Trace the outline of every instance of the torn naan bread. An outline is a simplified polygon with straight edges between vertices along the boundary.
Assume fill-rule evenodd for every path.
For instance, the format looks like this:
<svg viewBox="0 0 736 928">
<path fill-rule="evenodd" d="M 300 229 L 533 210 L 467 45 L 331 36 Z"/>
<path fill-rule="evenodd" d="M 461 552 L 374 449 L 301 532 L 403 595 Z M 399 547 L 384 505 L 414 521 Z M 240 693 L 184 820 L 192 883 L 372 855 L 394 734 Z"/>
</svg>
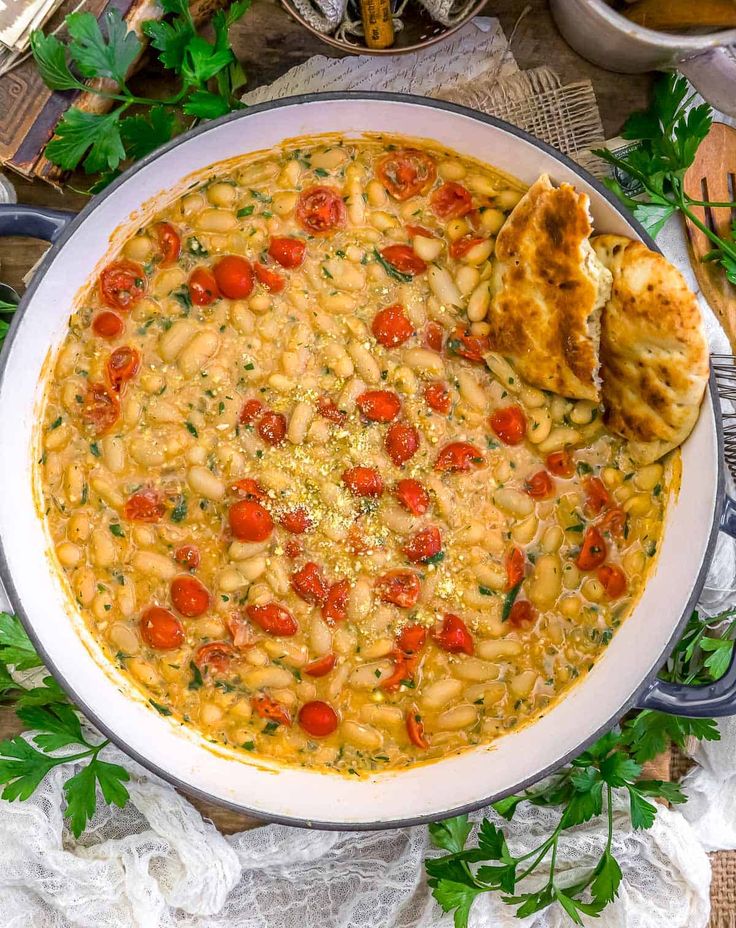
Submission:
<svg viewBox="0 0 736 928">
<path fill-rule="evenodd" d="M 612 294 L 603 311 L 601 339 L 601 373 L 605 423 L 610 429 L 628 440 L 631 457 L 637 464 L 651 463 L 683 442 L 695 426 L 709 374 L 709 354 L 700 311 L 696 299 L 679 271 L 660 254 L 649 250 L 641 243 L 617 235 L 598 235 L 591 240 L 599 259 L 613 274 Z"/>
<path fill-rule="evenodd" d="M 570 398 L 594 400 L 600 399 L 599 370 L 600 314 L 611 290 L 611 275 L 598 260 L 587 238 L 592 231 L 588 197 L 567 184 L 554 188 L 547 175 L 541 175 L 516 206 L 498 234 L 495 251 L 497 261 L 494 294 L 489 313 L 491 350 L 508 358 L 522 377 L 532 385 Z"/>
</svg>

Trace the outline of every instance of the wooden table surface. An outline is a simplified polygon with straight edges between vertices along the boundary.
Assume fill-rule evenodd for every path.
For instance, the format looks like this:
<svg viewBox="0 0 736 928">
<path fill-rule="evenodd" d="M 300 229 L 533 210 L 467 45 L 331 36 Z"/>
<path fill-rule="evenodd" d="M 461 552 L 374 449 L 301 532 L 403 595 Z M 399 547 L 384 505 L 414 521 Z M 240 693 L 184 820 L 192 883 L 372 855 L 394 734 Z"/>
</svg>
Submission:
<svg viewBox="0 0 736 928">
<path fill-rule="evenodd" d="M 607 138 L 617 134 L 627 114 L 646 104 L 651 80 L 650 75 L 624 75 L 607 72 L 583 60 L 566 45 L 553 24 L 545 0 L 489 0 L 484 13 L 499 18 L 507 37 L 511 33 L 523 9 L 531 7 L 518 26 L 511 49 L 519 66 L 523 69 L 546 65 L 555 70 L 564 82 L 589 78 L 594 86 Z M 254 0 L 252 9 L 232 30 L 233 46 L 249 77 L 248 88 L 253 89 L 274 80 L 290 68 L 317 54 L 336 57 L 339 53 L 304 30 L 286 13 L 276 0 Z M 0 238 L 0 280 L 23 292 L 22 276 L 41 255 L 47 245 L 31 239 Z M 61 193 L 40 182 L 33 183 L 17 176 L 12 176 L 20 202 L 74 210 L 80 209 L 88 198 L 69 189 Z M 214 819 L 223 832 L 237 831 L 254 822 L 207 803 L 196 802 L 199 808 Z M 161 84 L 153 65 L 136 77 L 136 86 L 144 93 L 154 95 Z M 0 738 L 17 733 L 21 728 L 11 708 L 0 708 Z M 84 187 L 84 178 L 80 177 L 76 186 Z"/>
</svg>

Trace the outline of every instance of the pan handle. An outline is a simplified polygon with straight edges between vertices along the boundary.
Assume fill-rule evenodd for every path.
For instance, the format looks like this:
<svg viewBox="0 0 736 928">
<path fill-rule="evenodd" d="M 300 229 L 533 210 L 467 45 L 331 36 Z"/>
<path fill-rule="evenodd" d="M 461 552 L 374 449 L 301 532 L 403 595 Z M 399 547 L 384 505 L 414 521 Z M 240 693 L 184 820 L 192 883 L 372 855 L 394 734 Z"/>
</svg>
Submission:
<svg viewBox="0 0 736 928">
<path fill-rule="evenodd" d="M 58 239 L 68 224 L 76 216 L 74 212 L 20 204 L 0 204 L 0 237 L 13 236 L 33 237 L 53 243 Z"/>
<path fill-rule="evenodd" d="M 710 718 L 736 715 L 736 647 L 728 669 L 720 679 L 710 684 L 696 686 L 680 683 L 667 682 L 656 678 L 650 682 L 637 701 L 637 708 L 650 709 L 681 716 Z M 720 524 L 720 530 L 731 536 L 736 538 L 736 500 L 726 494 L 724 500 Z"/>
</svg>

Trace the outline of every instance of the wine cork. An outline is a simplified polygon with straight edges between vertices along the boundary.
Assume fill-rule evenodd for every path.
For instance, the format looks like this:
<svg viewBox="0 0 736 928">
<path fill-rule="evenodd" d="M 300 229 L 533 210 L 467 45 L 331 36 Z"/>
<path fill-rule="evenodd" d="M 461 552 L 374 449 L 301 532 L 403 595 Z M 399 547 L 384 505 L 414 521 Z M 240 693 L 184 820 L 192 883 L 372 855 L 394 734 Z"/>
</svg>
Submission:
<svg viewBox="0 0 736 928">
<path fill-rule="evenodd" d="M 368 48 L 380 49 L 389 47 L 393 44 L 394 36 L 392 14 L 390 0 L 360 0 L 360 5 L 366 44 Z"/>
</svg>

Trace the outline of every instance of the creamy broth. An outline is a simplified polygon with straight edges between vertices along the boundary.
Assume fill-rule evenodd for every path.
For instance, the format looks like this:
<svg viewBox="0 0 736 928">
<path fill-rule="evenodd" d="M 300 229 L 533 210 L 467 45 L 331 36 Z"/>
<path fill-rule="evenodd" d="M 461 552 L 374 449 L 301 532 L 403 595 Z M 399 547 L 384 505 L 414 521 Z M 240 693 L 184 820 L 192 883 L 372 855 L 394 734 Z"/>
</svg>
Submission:
<svg viewBox="0 0 736 928">
<path fill-rule="evenodd" d="M 328 144 L 315 139 L 229 165 L 173 203 L 125 243 L 76 307 L 47 387 L 39 456 L 44 513 L 59 565 L 81 612 L 106 653 L 144 691 L 154 709 L 196 727 L 206 738 L 288 763 L 356 773 L 409 765 L 492 740 L 538 715 L 590 669 L 639 595 L 657 550 L 667 492 L 662 464 L 634 469 L 620 439 L 606 431 L 597 406 L 545 393 L 523 383 L 505 360 L 489 351 L 485 318 L 492 292 L 494 238 L 525 187 L 487 166 L 428 146 L 384 138 Z"/>
</svg>

